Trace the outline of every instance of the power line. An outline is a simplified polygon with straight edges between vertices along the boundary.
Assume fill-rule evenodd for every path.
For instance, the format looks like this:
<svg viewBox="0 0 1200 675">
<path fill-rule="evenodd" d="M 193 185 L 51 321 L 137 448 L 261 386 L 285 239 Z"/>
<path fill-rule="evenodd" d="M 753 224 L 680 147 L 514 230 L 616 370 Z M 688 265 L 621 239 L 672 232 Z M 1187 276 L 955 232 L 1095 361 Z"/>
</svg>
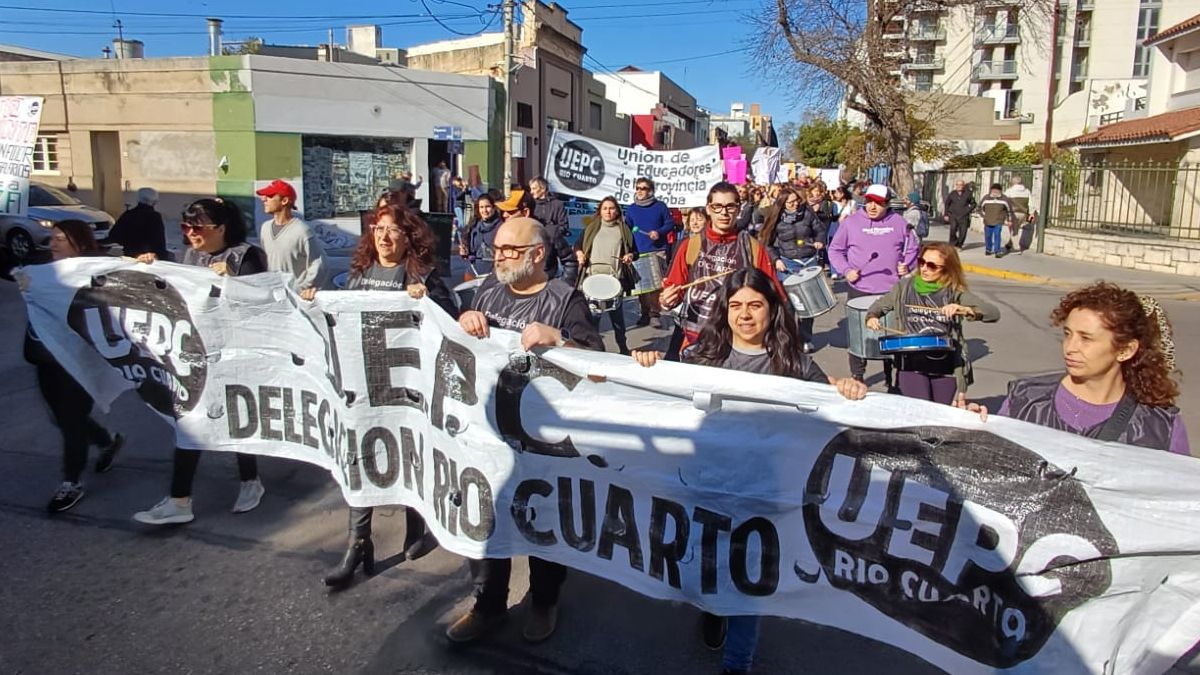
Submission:
<svg viewBox="0 0 1200 675">
<path fill-rule="evenodd" d="M 420 0 L 420 3 L 425 10 L 428 16 L 432 19 L 445 30 L 454 34 L 462 36 L 474 36 L 486 29 L 486 27 L 480 31 L 470 32 L 464 32 L 450 27 L 432 12 L 425 0 Z M 478 14 L 478 18 L 482 19 L 484 15 L 484 11 L 480 10 Z M 492 19 L 494 21 L 497 12 L 494 11 Z M 468 6 L 461 3 L 455 3 L 464 6 Z M 490 27 L 491 22 L 487 23 Z"/>
</svg>

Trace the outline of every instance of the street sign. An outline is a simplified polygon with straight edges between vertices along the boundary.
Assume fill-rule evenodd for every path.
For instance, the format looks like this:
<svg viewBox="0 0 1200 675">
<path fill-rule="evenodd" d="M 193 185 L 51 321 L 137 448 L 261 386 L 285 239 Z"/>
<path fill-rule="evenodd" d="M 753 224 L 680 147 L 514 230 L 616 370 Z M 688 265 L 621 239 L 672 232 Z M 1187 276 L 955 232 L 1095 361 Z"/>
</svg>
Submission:
<svg viewBox="0 0 1200 675">
<path fill-rule="evenodd" d="M 463 141 L 462 132 L 462 128 L 459 126 L 455 126 L 451 128 L 452 134 L 452 141 Z"/>
<path fill-rule="evenodd" d="M 453 155 L 460 155 L 464 154 L 463 142 L 460 140 L 454 140 L 449 142 L 448 147 L 448 152 Z"/>
<path fill-rule="evenodd" d="M 462 127 L 458 126 L 443 125 L 433 126 L 433 140 L 442 141 L 462 141 Z"/>
</svg>

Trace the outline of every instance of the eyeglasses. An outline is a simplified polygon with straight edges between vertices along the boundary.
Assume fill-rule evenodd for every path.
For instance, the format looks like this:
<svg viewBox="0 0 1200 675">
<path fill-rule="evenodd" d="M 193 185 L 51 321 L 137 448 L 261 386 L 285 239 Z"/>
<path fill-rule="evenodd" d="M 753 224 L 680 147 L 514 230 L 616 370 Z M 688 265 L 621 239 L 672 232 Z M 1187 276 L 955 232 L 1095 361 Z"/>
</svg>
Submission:
<svg viewBox="0 0 1200 675">
<path fill-rule="evenodd" d="M 383 234 L 395 238 L 399 238 L 402 234 L 402 230 L 398 227 L 383 227 L 379 225 L 372 227 L 376 234 Z"/>
<path fill-rule="evenodd" d="M 923 258 L 919 258 L 917 262 L 918 262 L 918 267 L 923 267 L 935 272 L 940 271 L 946 266 L 943 264 L 939 264 L 928 261 Z"/>
<path fill-rule="evenodd" d="M 706 209 L 715 214 L 723 212 L 727 214 L 736 214 L 740 208 L 739 203 L 732 203 L 728 204 L 708 204 Z"/>
<path fill-rule="evenodd" d="M 206 223 L 181 223 L 180 226 L 181 231 L 185 234 L 207 230 L 215 229 L 218 225 Z"/>
<path fill-rule="evenodd" d="M 635 187 L 635 191 L 641 192 L 642 191 L 651 191 L 652 189 L 650 186 L 646 185 L 639 185 Z"/>
<path fill-rule="evenodd" d="M 529 244 L 527 245 L 509 245 L 497 246 L 493 248 L 495 257 L 499 259 L 511 260 L 520 259 L 527 251 L 542 244 Z"/>
</svg>

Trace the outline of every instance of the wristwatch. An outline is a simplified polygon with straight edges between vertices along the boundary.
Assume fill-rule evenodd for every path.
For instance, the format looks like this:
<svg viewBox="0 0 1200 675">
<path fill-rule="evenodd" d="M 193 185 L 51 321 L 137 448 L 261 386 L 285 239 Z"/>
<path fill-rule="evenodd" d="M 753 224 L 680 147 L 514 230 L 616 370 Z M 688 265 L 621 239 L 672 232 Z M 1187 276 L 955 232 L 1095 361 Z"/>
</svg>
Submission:
<svg viewBox="0 0 1200 675">
<path fill-rule="evenodd" d="M 560 329 L 560 337 L 558 341 L 556 346 L 562 347 L 571 340 L 571 336 L 568 330 L 564 329 Z"/>
</svg>

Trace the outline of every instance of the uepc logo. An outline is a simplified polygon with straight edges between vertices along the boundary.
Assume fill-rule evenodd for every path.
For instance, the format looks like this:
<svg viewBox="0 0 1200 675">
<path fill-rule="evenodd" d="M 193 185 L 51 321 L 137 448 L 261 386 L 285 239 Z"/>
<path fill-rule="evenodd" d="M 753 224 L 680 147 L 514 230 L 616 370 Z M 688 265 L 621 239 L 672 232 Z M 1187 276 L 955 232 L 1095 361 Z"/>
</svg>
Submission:
<svg viewBox="0 0 1200 675">
<path fill-rule="evenodd" d="M 140 396 L 161 414 L 177 419 L 197 405 L 205 384 L 207 367 L 205 348 L 190 316 L 186 303 L 180 293 L 159 276 L 142 272 L 123 270 L 93 277 L 90 285 L 77 291 L 68 312 L 68 324 L 129 380 L 136 383 Z"/>
<path fill-rule="evenodd" d="M 1118 553 L 1118 545 L 1099 517 L 1079 481 L 1026 448 L 986 432 L 939 427 L 916 427 L 893 430 L 846 429 L 824 448 L 810 475 L 803 512 L 808 539 L 831 585 L 853 593 L 883 613 L 960 654 L 998 668 L 1009 668 L 1037 654 L 1065 614 L 1106 590 L 1111 582 L 1110 557 Z"/>
<path fill-rule="evenodd" d="M 572 140 L 563 145 L 555 155 L 553 169 L 561 183 L 572 190 L 586 190 L 598 187 L 605 176 L 605 164 L 598 149 L 590 143 L 580 140 Z"/>
</svg>

